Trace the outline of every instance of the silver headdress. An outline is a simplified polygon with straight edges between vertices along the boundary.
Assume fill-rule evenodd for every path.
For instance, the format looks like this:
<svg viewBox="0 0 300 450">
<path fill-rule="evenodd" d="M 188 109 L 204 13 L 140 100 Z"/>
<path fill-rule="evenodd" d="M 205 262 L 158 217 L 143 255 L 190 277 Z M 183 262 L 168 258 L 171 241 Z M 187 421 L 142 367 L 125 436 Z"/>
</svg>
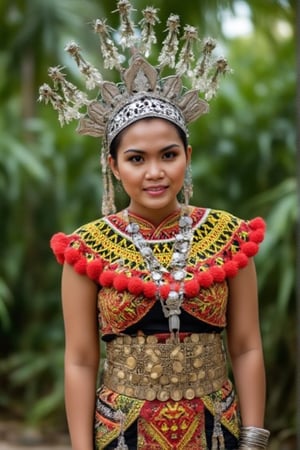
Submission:
<svg viewBox="0 0 300 450">
<path fill-rule="evenodd" d="M 177 125 L 188 135 L 186 125 L 208 111 L 208 102 L 215 94 L 218 88 L 218 76 L 229 71 L 227 62 L 223 57 L 215 58 L 211 55 L 217 43 L 211 38 L 204 39 L 201 43 L 195 26 L 186 25 L 181 39 L 183 43 L 179 52 L 179 16 L 172 14 L 168 18 L 166 26 L 166 35 L 155 67 L 146 60 L 150 54 L 152 45 L 157 42 L 154 27 L 159 21 L 156 8 L 148 7 L 142 11 L 143 17 L 138 30 L 131 18 L 132 6 L 129 0 L 118 0 L 117 7 L 120 17 L 120 28 L 117 32 L 107 25 L 106 19 L 97 19 L 94 23 L 94 32 L 98 34 L 105 69 L 118 69 L 122 82 L 116 83 L 103 80 L 101 73 L 91 64 L 83 58 L 80 47 L 73 41 L 64 48 L 73 58 L 85 80 L 87 90 L 99 89 L 100 93 L 93 100 L 67 80 L 62 67 L 53 67 L 49 69 L 49 75 L 53 82 L 53 87 L 43 83 L 39 91 L 39 100 L 51 105 L 58 113 L 59 120 L 62 126 L 74 119 L 79 121 L 78 133 L 103 138 L 101 161 L 104 184 L 102 211 L 104 215 L 114 211 L 114 193 L 111 173 L 107 163 L 110 144 L 120 131 L 136 121 L 146 117 L 156 117 L 165 119 Z M 163 78 L 160 73 L 167 67 L 174 70 L 174 74 Z M 127 63 L 124 54 L 127 48 L 131 52 Z M 197 44 L 201 48 L 197 57 L 193 51 Z M 184 78 L 190 86 L 184 86 Z M 198 96 L 202 94 L 203 99 Z"/>
</svg>

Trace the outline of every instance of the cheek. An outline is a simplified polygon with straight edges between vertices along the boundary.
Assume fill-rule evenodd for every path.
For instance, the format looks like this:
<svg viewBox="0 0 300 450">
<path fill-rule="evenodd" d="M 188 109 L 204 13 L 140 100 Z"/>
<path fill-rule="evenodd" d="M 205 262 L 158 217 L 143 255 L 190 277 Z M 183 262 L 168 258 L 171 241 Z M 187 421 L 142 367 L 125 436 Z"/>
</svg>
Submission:
<svg viewBox="0 0 300 450">
<path fill-rule="evenodd" d="M 173 178 L 179 180 L 184 180 L 186 171 L 187 169 L 187 164 L 186 160 L 185 160 L 178 162 L 178 163 L 172 172 L 173 174 Z"/>
<path fill-rule="evenodd" d="M 132 175 L 138 172 L 131 166 L 126 164 L 121 164 L 123 165 L 119 165 L 119 173 L 122 180 L 125 181 L 132 178 L 134 176 Z"/>
<path fill-rule="evenodd" d="M 136 185 L 138 185 L 140 181 L 140 177 L 139 172 L 136 168 L 130 167 L 126 167 L 122 166 L 122 169 L 121 167 L 119 172 L 120 178 L 120 180 L 124 188 L 132 189 Z"/>
</svg>

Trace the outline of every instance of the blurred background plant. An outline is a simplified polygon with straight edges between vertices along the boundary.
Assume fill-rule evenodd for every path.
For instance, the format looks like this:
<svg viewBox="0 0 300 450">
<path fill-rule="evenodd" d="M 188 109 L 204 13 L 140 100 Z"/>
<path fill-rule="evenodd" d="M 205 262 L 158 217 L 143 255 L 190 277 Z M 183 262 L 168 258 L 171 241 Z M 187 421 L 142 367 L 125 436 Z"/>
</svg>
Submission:
<svg viewBox="0 0 300 450">
<path fill-rule="evenodd" d="M 111 0 L 2 0 L 0 7 L 0 94 L 1 104 L 0 127 L 0 235 L 1 249 L 0 272 L 0 383 L 0 415 L 36 426 L 65 427 L 63 399 L 63 353 L 64 341 L 60 302 L 60 271 L 49 249 L 49 238 L 58 230 L 70 232 L 79 225 L 100 216 L 101 178 L 98 162 L 100 143 L 93 138 L 76 136 L 75 123 L 61 130 L 53 110 L 37 104 L 38 86 L 47 80 L 47 67 L 58 64 L 69 66 L 76 81 L 76 73 L 63 51 L 64 45 L 73 38 L 89 52 L 88 58 L 99 66 L 98 41 L 89 29 L 93 18 L 108 16 L 113 8 Z M 228 210 L 241 217 L 264 216 L 268 226 L 267 237 L 256 260 L 259 280 L 261 319 L 265 350 L 268 381 L 268 402 L 266 424 L 277 438 L 296 434 L 296 256 L 297 201 L 296 196 L 296 87 L 295 48 L 296 0 L 253 1 L 229 0 L 224 2 L 199 0 L 183 5 L 180 0 L 153 0 L 150 4 L 160 8 L 161 23 L 157 27 L 159 35 L 163 32 L 169 12 L 180 13 L 182 24 L 188 23 L 199 26 L 200 36 L 212 35 L 217 39 L 233 70 L 233 74 L 224 79 L 217 99 L 213 100 L 210 114 L 191 126 L 191 141 L 193 148 L 194 203 Z M 148 6 L 146 0 L 134 0 L 134 6 L 138 9 Z M 121 193 L 118 202 L 120 207 L 125 206 L 126 200 Z M 112 23 L 116 27 L 117 15 L 112 15 Z"/>
</svg>

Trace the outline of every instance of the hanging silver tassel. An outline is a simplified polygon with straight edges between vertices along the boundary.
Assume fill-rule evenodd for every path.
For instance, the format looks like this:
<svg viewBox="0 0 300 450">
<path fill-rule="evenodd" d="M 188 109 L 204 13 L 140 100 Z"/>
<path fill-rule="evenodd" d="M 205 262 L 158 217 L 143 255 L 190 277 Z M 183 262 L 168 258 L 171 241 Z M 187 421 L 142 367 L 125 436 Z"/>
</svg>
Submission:
<svg viewBox="0 0 300 450">
<path fill-rule="evenodd" d="M 221 425 L 222 407 L 221 401 L 217 399 L 215 402 L 215 410 L 214 425 L 212 439 L 212 450 L 225 450 L 225 445 L 223 433 Z"/>
<path fill-rule="evenodd" d="M 117 447 L 115 447 L 115 450 L 129 450 L 127 445 L 125 441 L 124 432 L 124 427 L 125 417 L 126 417 L 124 413 L 119 409 L 116 413 L 115 415 L 115 419 L 119 420 L 120 424 L 120 433 L 118 438 Z"/>
<path fill-rule="evenodd" d="M 185 206 L 188 206 L 191 198 L 193 195 L 193 189 L 192 172 L 191 163 L 189 163 L 186 169 L 184 183 L 183 189 L 184 203 Z"/>
</svg>

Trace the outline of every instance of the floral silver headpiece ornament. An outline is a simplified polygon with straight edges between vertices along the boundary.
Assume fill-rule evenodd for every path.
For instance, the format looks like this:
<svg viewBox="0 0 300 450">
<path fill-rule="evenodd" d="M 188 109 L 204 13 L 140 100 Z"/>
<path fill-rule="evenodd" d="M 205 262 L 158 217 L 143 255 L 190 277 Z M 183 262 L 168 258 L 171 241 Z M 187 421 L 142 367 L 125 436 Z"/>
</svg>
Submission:
<svg viewBox="0 0 300 450">
<path fill-rule="evenodd" d="M 139 23 L 139 30 L 132 20 L 131 15 L 134 10 L 129 0 L 118 0 L 116 11 L 120 16 L 120 29 L 116 31 L 108 25 L 106 19 L 96 19 L 93 25 L 94 31 L 99 37 L 104 69 L 117 69 L 121 78 L 120 83 L 105 81 L 100 72 L 82 56 L 80 46 L 74 42 L 67 44 L 65 49 L 75 61 L 85 80 L 86 90 L 98 90 L 98 95 L 92 99 L 67 79 L 63 67 L 58 66 L 49 68 L 49 75 L 53 82 L 52 87 L 45 83 L 39 89 L 39 100 L 51 105 L 58 113 L 59 122 L 62 126 L 75 119 L 79 121 L 77 133 L 102 138 L 101 162 L 103 179 L 102 213 L 106 215 L 115 211 L 113 182 L 111 172 L 107 162 L 110 144 L 120 131 L 141 118 L 156 117 L 166 119 L 180 127 L 188 135 L 187 125 L 208 111 L 208 102 L 216 95 L 219 75 L 230 71 L 226 60 L 222 57 L 215 58 L 212 54 L 217 42 L 209 37 L 200 42 L 197 29 L 189 25 L 184 26 L 182 38 L 179 35 L 180 23 L 178 15 L 170 14 L 166 26 L 166 36 L 162 43 L 156 66 L 151 65 L 147 60 L 151 53 L 152 45 L 157 43 L 154 27 L 159 21 L 157 8 L 147 7 L 142 11 L 143 17 Z M 163 78 L 161 75 L 164 68 L 173 69 L 174 74 Z M 200 48 L 197 56 L 194 51 L 195 46 Z M 189 87 L 184 85 L 184 78 L 189 82 Z M 130 57 L 125 56 L 126 50 Z"/>
</svg>

